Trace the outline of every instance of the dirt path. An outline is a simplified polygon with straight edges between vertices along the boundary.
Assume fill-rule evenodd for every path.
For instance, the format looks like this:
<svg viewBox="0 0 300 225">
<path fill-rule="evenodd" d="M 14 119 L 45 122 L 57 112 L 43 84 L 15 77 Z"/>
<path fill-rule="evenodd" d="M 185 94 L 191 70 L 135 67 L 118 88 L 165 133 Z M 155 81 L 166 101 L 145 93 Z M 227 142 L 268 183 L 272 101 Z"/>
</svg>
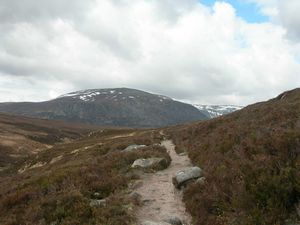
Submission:
<svg viewBox="0 0 300 225">
<path fill-rule="evenodd" d="M 120 135 L 116 135 L 111 137 L 105 138 L 108 139 L 113 139 L 127 137 L 131 137 L 135 135 L 136 133 L 137 132 L 132 132 L 132 133 Z"/>
<path fill-rule="evenodd" d="M 142 179 L 143 183 L 140 187 L 136 189 L 137 193 L 141 194 L 144 204 L 137 213 L 138 225 L 146 225 L 145 221 L 155 222 L 159 224 L 159 225 L 170 224 L 165 222 L 167 220 L 171 218 L 177 217 L 183 221 L 185 225 L 189 225 L 191 220 L 189 215 L 185 211 L 185 207 L 182 201 L 182 193 L 176 189 L 174 187 L 172 183 L 172 176 L 177 172 L 187 167 L 191 166 L 190 159 L 186 156 L 181 156 L 177 155 L 174 149 L 175 147 L 171 140 L 162 141 L 162 145 L 166 147 L 172 159 L 171 165 L 166 169 L 153 174 L 145 174 Z"/>
</svg>

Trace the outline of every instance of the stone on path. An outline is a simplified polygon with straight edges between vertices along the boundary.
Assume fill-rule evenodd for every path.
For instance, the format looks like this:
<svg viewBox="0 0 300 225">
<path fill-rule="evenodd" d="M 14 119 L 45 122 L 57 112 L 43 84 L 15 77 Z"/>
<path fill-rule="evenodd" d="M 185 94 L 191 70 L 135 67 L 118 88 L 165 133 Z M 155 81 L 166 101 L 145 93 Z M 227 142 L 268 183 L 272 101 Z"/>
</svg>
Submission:
<svg viewBox="0 0 300 225">
<path fill-rule="evenodd" d="M 202 170 L 198 167 L 191 167 L 178 171 L 172 179 L 172 181 L 175 187 L 178 188 L 179 188 L 188 181 L 194 179 L 196 179 L 202 176 Z"/>
<path fill-rule="evenodd" d="M 176 217 L 172 217 L 174 218 L 171 218 L 165 221 L 168 223 L 172 225 L 183 225 L 182 221 L 178 218 Z"/>
<path fill-rule="evenodd" d="M 147 168 L 159 166 L 163 168 L 167 165 L 167 160 L 164 158 L 149 158 L 147 159 L 139 159 L 135 160 L 131 167 L 134 168 Z"/>
</svg>

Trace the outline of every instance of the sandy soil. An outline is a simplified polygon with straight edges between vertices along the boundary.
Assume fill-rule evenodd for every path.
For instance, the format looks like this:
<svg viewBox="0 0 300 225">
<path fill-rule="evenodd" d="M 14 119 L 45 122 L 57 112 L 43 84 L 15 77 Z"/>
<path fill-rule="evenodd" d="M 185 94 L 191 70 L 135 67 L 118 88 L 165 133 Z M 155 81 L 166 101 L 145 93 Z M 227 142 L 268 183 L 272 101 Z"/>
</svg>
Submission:
<svg viewBox="0 0 300 225">
<path fill-rule="evenodd" d="M 172 159 L 171 165 L 166 169 L 153 174 L 147 174 L 143 175 L 142 180 L 142 185 L 136 189 L 137 193 L 141 194 L 144 204 L 137 212 L 138 225 L 144 224 L 142 222 L 148 221 L 155 222 L 161 224 L 170 224 L 164 222 L 168 219 L 176 217 L 184 221 L 184 225 L 191 224 L 191 219 L 189 215 L 185 212 L 185 207 L 182 201 L 182 193 L 176 189 L 174 187 L 172 183 L 172 176 L 177 172 L 187 167 L 191 166 L 188 156 L 180 156 L 176 154 L 172 141 L 168 140 L 161 143 L 167 148 L 167 149 Z"/>
</svg>

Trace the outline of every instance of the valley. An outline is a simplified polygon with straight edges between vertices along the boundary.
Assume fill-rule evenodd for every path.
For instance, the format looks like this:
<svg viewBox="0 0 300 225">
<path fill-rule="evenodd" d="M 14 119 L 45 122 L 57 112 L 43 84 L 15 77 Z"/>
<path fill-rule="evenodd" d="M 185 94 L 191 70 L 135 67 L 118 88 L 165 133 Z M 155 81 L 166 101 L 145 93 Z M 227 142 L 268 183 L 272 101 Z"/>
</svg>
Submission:
<svg viewBox="0 0 300 225">
<path fill-rule="evenodd" d="M 145 225 L 180 224 L 191 225 L 256 224 L 277 225 L 299 224 L 299 214 L 300 186 L 299 182 L 300 116 L 300 88 L 284 93 L 271 100 L 251 105 L 233 113 L 209 120 L 192 122 L 159 128 L 150 128 L 108 127 L 39 119 L 2 114 L 0 118 L 2 170 L 0 172 L 0 224 L 38 224 L 42 225 L 55 224 Z"/>
</svg>

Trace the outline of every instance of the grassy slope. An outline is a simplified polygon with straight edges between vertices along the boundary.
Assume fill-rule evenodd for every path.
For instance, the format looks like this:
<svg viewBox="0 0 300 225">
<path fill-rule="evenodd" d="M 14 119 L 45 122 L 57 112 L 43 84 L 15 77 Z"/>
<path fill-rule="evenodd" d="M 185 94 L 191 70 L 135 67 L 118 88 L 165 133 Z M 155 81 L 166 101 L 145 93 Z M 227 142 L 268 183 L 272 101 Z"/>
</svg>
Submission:
<svg viewBox="0 0 300 225">
<path fill-rule="evenodd" d="M 14 170 L 27 168 L 24 173 L 0 177 L 1 188 L 0 193 L 0 224 L 75 224 L 88 224 L 121 225 L 132 224 L 134 220 L 132 216 L 136 202 L 127 197 L 127 189 L 138 176 L 130 167 L 136 158 L 155 156 L 169 158 L 164 148 L 156 146 L 151 146 L 141 151 L 124 153 L 119 151 L 131 144 L 142 144 L 151 145 L 159 142 L 161 138 L 158 133 L 150 130 L 141 131 L 127 130 L 103 130 L 68 144 L 61 144 L 40 153 L 28 160 L 20 167 Z M 107 206 L 90 207 L 90 199 L 102 199 L 107 198 Z M 44 165 L 37 168 L 29 168 L 35 165 Z"/>
<path fill-rule="evenodd" d="M 259 225 L 264 224 L 275 225 L 284 224 L 287 219 L 296 220 L 296 210 L 295 205 L 300 199 L 300 162 L 299 158 L 300 146 L 300 88 L 289 92 L 285 93 L 270 101 L 253 105 L 227 116 L 212 120 L 189 125 L 170 128 L 168 131 L 177 145 L 179 150 L 187 150 L 193 163 L 204 169 L 207 180 L 206 185 L 190 185 L 185 192 L 185 202 L 194 219 L 195 224 L 208 224 L 213 225 L 224 224 Z"/>
</svg>

